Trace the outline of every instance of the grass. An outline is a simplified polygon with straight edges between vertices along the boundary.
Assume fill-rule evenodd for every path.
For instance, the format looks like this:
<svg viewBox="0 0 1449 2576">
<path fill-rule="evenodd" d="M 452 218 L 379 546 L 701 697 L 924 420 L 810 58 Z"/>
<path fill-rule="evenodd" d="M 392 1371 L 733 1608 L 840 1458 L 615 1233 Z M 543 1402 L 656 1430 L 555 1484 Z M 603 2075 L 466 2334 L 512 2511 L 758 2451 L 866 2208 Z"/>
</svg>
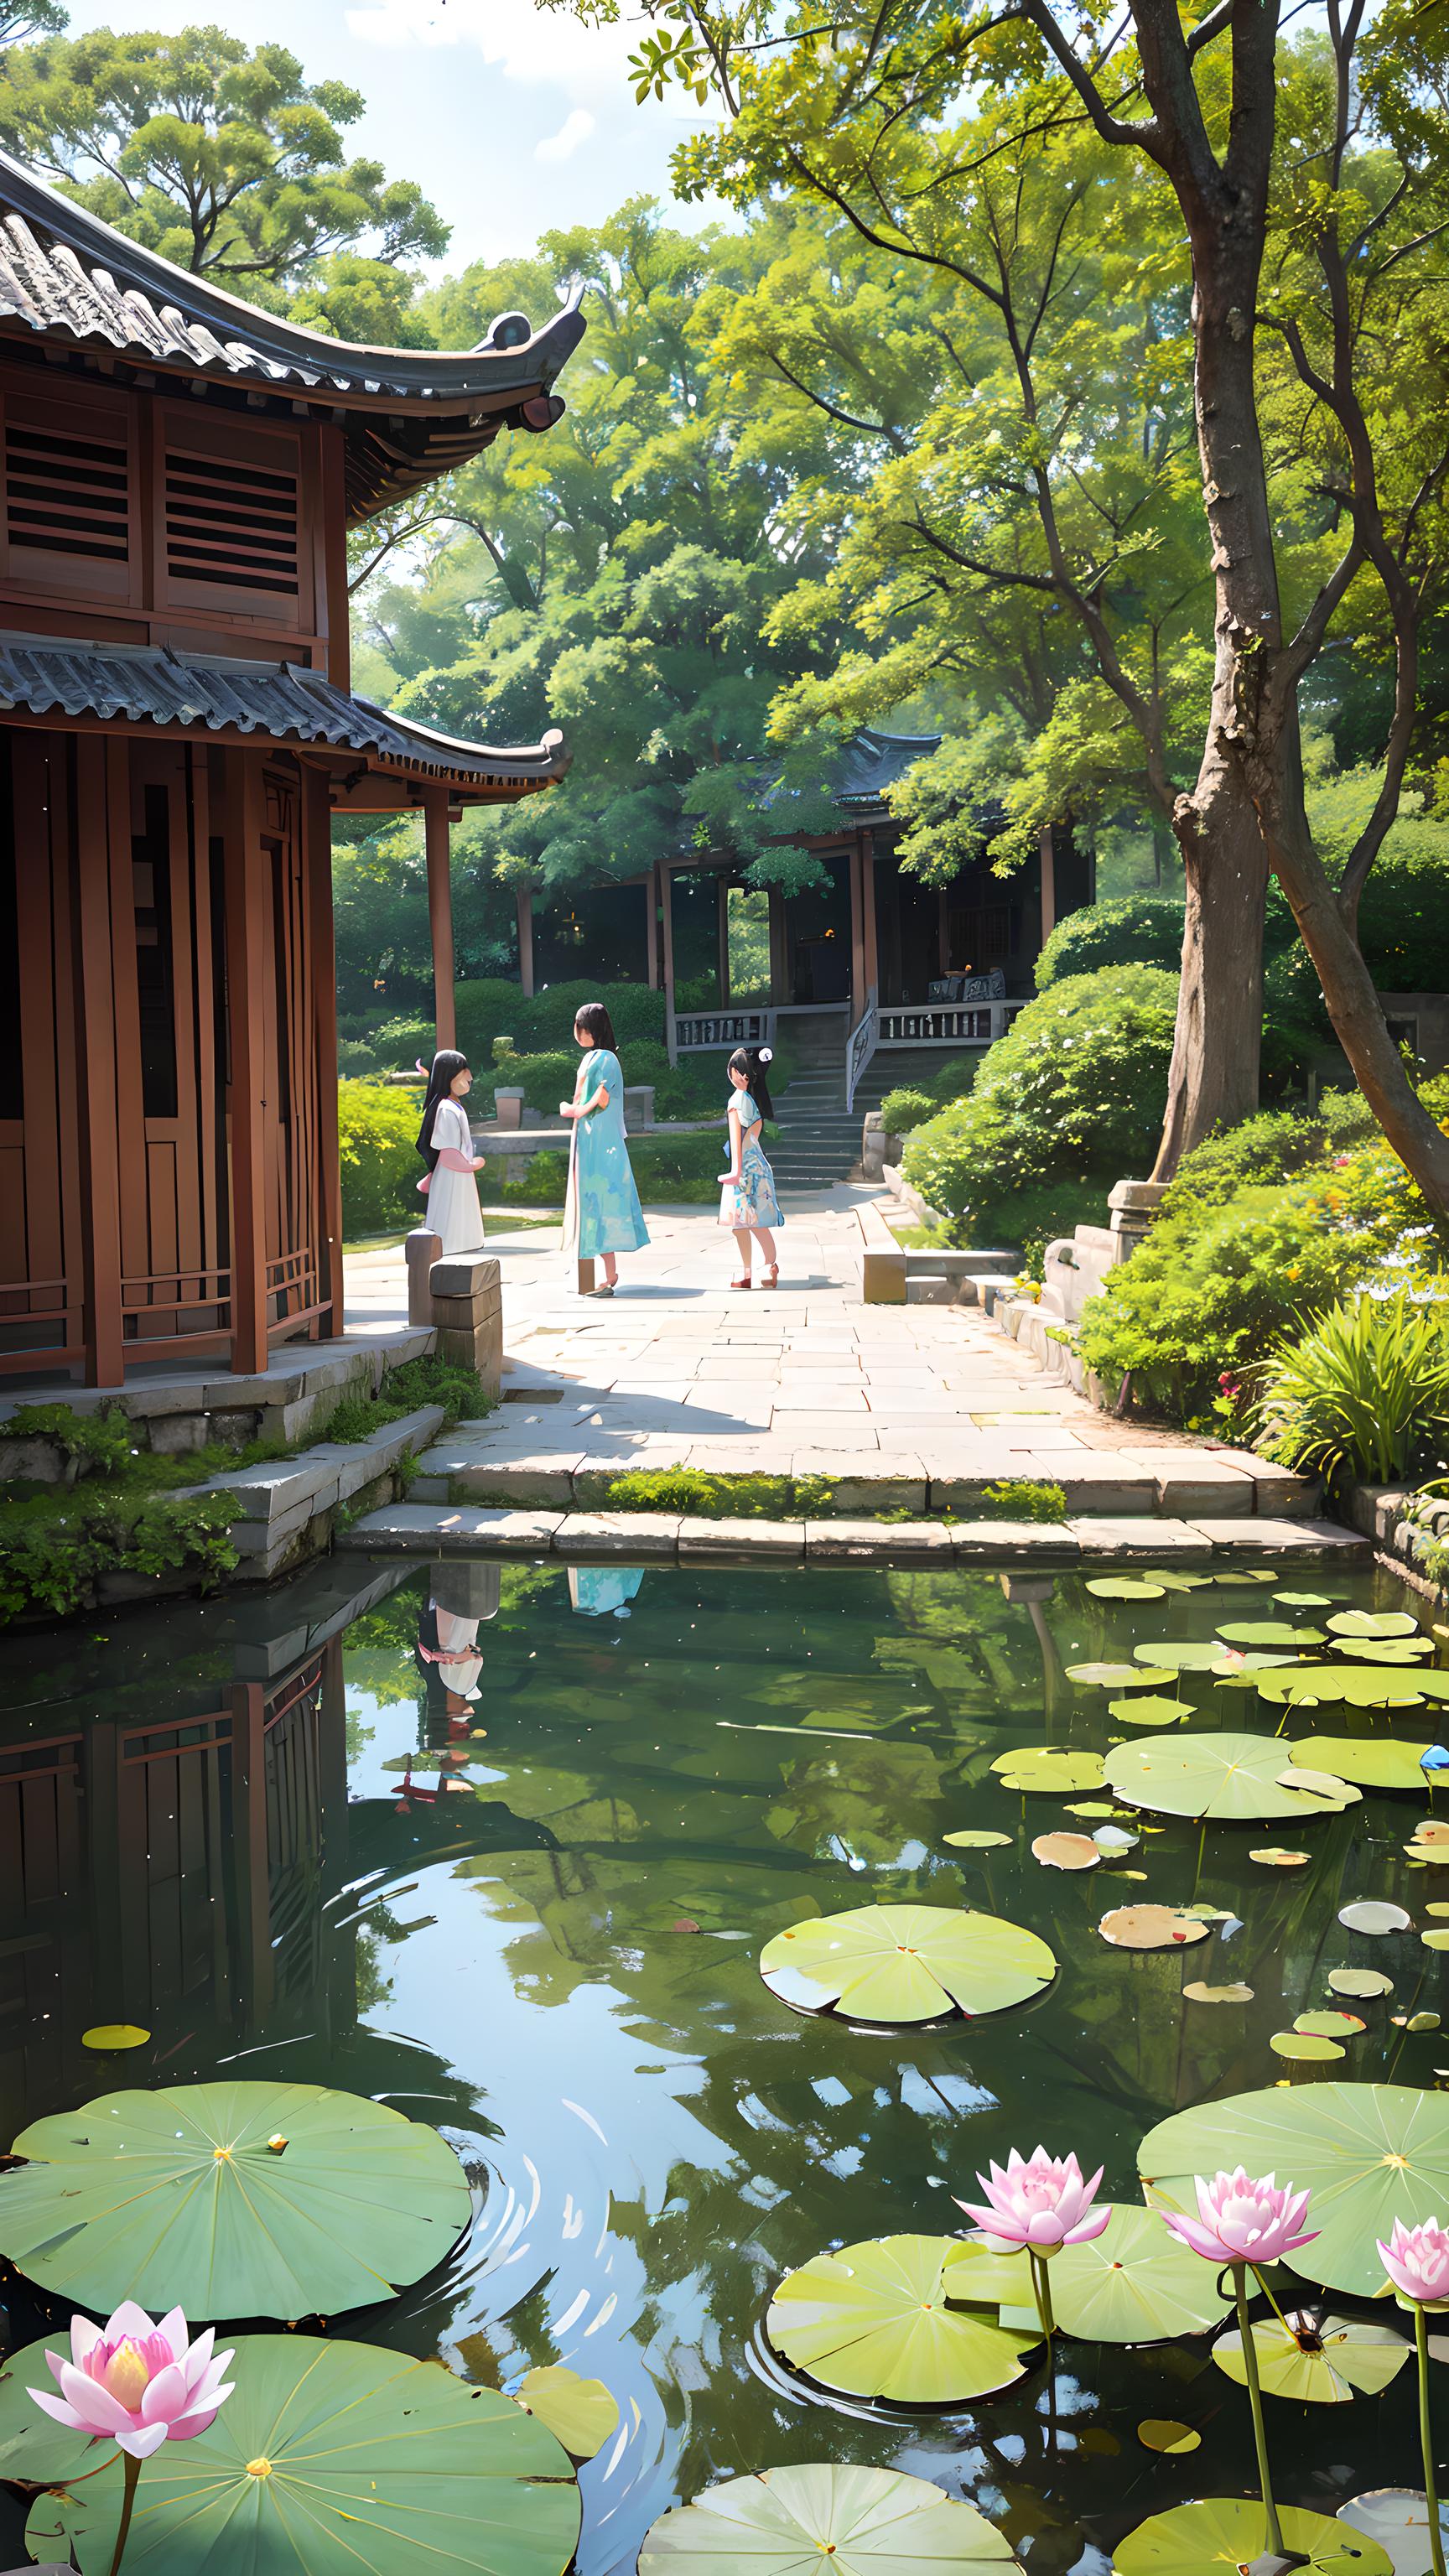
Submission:
<svg viewBox="0 0 1449 2576">
<path fill-rule="evenodd" d="M 903 1506 L 842 1505 L 837 1481 L 820 1475 L 798 1479 L 761 1473 L 736 1475 L 681 1468 L 624 1470 L 611 1479 L 592 1508 L 621 1512 L 662 1512 L 708 1518 L 813 1519 L 842 1514 L 890 1524 L 928 1517 L 950 1526 L 964 1517 L 1050 1524 L 1066 1519 L 1066 1496 L 1062 1486 L 1045 1480 L 1012 1479 L 987 1487 L 965 1513 L 917 1513 Z"/>
</svg>

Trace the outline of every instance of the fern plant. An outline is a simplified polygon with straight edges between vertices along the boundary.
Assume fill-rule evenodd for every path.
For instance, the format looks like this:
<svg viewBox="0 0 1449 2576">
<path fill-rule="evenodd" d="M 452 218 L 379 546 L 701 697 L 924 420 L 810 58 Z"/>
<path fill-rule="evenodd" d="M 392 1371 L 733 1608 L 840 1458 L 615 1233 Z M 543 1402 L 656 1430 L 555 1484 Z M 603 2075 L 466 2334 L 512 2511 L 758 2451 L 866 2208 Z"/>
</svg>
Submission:
<svg viewBox="0 0 1449 2576">
<path fill-rule="evenodd" d="M 1364 1295 L 1335 1304 L 1315 1319 L 1299 1318 L 1294 1332 L 1282 1338 L 1264 1366 L 1259 1381 L 1260 1451 L 1280 1464 L 1337 1476 L 1353 1473 L 1376 1485 L 1402 1480 L 1425 1443 L 1449 1427 L 1449 1315 L 1442 1304 L 1426 1304 L 1402 1292 L 1388 1299 Z"/>
</svg>

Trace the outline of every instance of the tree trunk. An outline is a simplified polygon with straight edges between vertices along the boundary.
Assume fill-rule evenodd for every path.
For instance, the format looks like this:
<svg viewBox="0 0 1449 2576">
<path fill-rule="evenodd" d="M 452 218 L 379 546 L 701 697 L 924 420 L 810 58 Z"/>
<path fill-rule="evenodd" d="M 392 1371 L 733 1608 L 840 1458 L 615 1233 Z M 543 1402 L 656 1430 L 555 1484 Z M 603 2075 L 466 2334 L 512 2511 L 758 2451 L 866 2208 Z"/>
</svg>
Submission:
<svg viewBox="0 0 1449 2576">
<path fill-rule="evenodd" d="M 1181 982 L 1163 1135 L 1151 1179 L 1170 1180 L 1184 1154 L 1216 1126 L 1233 1125 L 1257 1110 L 1263 985 L 1262 945 L 1268 861 L 1259 819 L 1236 764 L 1223 757 L 1212 738 L 1193 795 L 1179 800 L 1175 819 L 1186 875 L 1186 909 Z"/>
</svg>

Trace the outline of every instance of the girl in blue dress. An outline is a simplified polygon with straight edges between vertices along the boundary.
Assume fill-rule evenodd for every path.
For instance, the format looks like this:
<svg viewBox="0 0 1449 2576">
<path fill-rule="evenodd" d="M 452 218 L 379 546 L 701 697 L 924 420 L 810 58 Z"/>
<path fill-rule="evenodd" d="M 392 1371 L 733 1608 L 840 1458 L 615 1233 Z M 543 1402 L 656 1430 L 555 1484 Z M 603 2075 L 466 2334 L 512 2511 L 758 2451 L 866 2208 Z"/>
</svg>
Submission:
<svg viewBox="0 0 1449 2576">
<path fill-rule="evenodd" d="M 778 1282 L 778 1261 L 770 1228 L 783 1224 L 772 1172 L 760 1143 L 763 1120 L 774 1116 L 765 1069 L 773 1058 L 771 1048 L 739 1049 L 730 1056 L 727 1068 L 732 1088 L 728 1109 L 731 1169 L 723 1176 L 719 1224 L 734 1231 L 742 1272 L 729 1283 L 736 1289 L 748 1290 L 752 1287 L 751 1265 L 753 1241 L 758 1240 L 765 1261 L 761 1283 L 771 1288 Z"/>
<path fill-rule="evenodd" d="M 623 1113 L 623 1084 L 613 1028 L 605 1005 L 594 1001 L 581 1007 L 574 1026 L 575 1041 L 585 1050 L 572 1102 L 560 1104 L 560 1114 L 575 1123 L 563 1241 L 578 1259 L 602 1259 L 606 1280 L 593 1294 L 612 1297 L 617 1281 L 617 1252 L 640 1249 L 649 1242 L 627 1152 Z"/>
</svg>

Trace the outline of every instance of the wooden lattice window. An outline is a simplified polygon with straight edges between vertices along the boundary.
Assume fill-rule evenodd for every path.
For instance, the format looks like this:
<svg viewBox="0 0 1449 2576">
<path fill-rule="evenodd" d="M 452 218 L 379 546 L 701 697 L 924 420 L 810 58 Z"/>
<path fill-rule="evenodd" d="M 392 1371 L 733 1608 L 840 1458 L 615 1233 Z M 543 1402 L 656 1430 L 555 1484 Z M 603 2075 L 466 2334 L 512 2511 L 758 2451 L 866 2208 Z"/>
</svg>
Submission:
<svg viewBox="0 0 1449 2576">
<path fill-rule="evenodd" d="M 310 624 L 311 607 L 301 446 L 295 435 L 229 420 L 198 418 L 166 405 L 157 440 L 157 517 L 160 588 L 166 599 L 219 616 L 293 629 Z"/>
<path fill-rule="evenodd" d="M 0 513 L 5 569 L 16 587 L 52 589 L 107 599 L 129 597 L 133 587 L 136 526 L 133 420 L 113 395 L 84 404 L 9 392 L 4 396 L 0 448 L 3 488 Z"/>
</svg>

